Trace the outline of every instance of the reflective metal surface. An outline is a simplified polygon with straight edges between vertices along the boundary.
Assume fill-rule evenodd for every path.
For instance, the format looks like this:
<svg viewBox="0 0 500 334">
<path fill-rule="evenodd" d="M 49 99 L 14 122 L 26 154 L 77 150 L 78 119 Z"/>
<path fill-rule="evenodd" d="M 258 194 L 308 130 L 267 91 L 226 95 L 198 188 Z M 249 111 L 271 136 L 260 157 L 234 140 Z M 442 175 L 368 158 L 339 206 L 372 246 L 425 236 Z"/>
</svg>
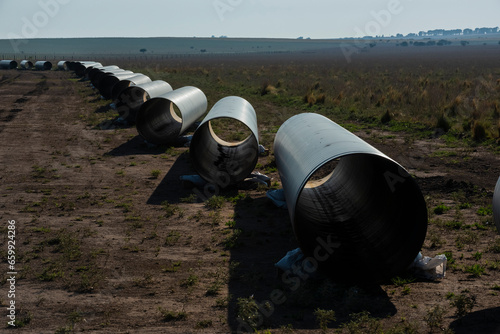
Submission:
<svg viewBox="0 0 500 334">
<path fill-rule="evenodd" d="M 185 131 L 207 111 L 207 100 L 205 95 L 199 88 L 188 86 L 174 90 L 155 98 L 151 99 L 144 103 L 137 114 L 136 125 L 138 132 L 142 136 L 148 141 L 155 144 L 169 144 L 175 142 L 181 134 Z M 176 112 L 177 108 L 178 114 Z"/>
<path fill-rule="evenodd" d="M 61 70 L 65 71 L 69 70 L 69 63 L 70 62 L 62 60 L 64 61 L 59 61 L 57 65 L 58 69 Z"/>
<path fill-rule="evenodd" d="M 34 66 L 36 70 L 44 71 L 51 70 L 52 68 L 52 63 L 48 61 L 37 61 Z"/>
<path fill-rule="evenodd" d="M 119 67 L 115 65 L 104 66 L 100 65 L 102 66 L 95 66 L 89 67 L 86 71 L 86 77 L 90 79 L 92 81 L 97 73 L 115 70 L 119 70 L 120 69 Z"/>
<path fill-rule="evenodd" d="M 408 267 L 418 254 L 424 241 L 427 229 L 427 210 L 425 201 L 417 184 L 402 166 L 378 150 L 324 116 L 310 113 L 297 115 L 286 121 L 277 132 L 274 145 L 274 153 L 295 235 L 304 253 L 313 259 L 321 270 L 338 279 L 356 281 L 375 281 L 392 277 Z"/>
<path fill-rule="evenodd" d="M 111 70 L 101 71 L 97 72 L 92 78 L 91 81 L 92 85 L 97 89 L 100 90 L 101 83 L 106 77 L 118 74 L 133 74 L 133 72 L 131 71 L 126 70 L 122 69 L 115 69 Z"/>
<path fill-rule="evenodd" d="M 70 63 L 70 70 L 74 70 L 74 71 L 77 76 L 82 77 L 85 75 L 85 71 L 89 68 L 93 67 L 102 66 L 102 64 L 97 62 L 91 61 L 77 61 L 79 62 Z"/>
<path fill-rule="evenodd" d="M 493 198 L 493 208 L 494 220 L 498 230 L 500 233 L 500 177 L 497 182 Z"/>
<path fill-rule="evenodd" d="M 190 154 L 193 165 L 199 174 L 206 180 L 223 188 L 231 184 L 234 184 L 243 180 L 254 170 L 258 159 L 258 150 L 259 142 L 257 117 L 254 109 L 250 103 L 241 97 L 231 96 L 222 99 L 216 103 L 196 130 L 193 136 L 190 147 Z M 244 140 L 237 142 L 228 142 L 221 139 L 214 132 L 210 121 L 222 118 L 232 119 L 236 122 L 241 122 L 249 129 L 251 134 Z"/>
<path fill-rule="evenodd" d="M 120 93 L 125 89 L 131 86 L 148 83 L 152 80 L 147 76 L 143 74 L 135 73 L 137 74 L 133 76 L 125 79 L 123 79 L 116 83 L 112 88 L 111 95 L 112 100 L 116 100 Z"/>
<path fill-rule="evenodd" d="M 22 62 L 21 60 L 20 67 L 23 69 L 27 70 L 31 70 L 33 67 L 34 66 L 32 62 L 28 60 L 23 60 Z"/>
<path fill-rule="evenodd" d="M 112 99 L 112 91 L 114 86 L 121 81 L 140 75 L 145 76 L 140 73 L 134 73 L 130 71 L 122 71 L 124 72 L 112 73 L 104 76 L 100 82 L 98 88 L 102 96 L 106 99 Z"/>
<path fill-rule="evenodd" d="M 0 63 L 0 69 L 14 69 L 18 67 L 18 63 L 16 61 L 12 60 L 1 60 Z"/>
<path fill-rule="evenodd" d="M 158 80 L 152 82 L 131 86 L 122 91 L 115 100 L 116 108 L 120 116 L 129 123 L 135 123 L 137 114 L 142 104 L 151 99 L 167 93 L 173 90 L 170 84 L 162 80 Z"/>
</svg>

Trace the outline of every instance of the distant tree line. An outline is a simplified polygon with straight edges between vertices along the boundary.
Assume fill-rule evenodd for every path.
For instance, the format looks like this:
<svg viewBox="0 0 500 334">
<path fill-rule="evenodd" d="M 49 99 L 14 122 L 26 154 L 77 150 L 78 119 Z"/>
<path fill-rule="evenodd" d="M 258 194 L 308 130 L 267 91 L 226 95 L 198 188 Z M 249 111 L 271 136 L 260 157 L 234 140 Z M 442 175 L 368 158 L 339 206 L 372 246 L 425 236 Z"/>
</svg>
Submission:
<svg viewBox="0 0 500 334">
<path fill-rule="evenodd" d="M 450 29 L 452 30 L 439 29 L 424 31 L 420 31 L 418 34 L 419 37 L 440 36 L 466 35 L 483 34 L 493 34 L 499 32 L 499 27 L 489 28 L 486 27 L 482 28 L 477 28 L 473 30 L 471 29 Z M 409 34 L 408 37 L 417 37 L 417 34 Z"/>
</svg>

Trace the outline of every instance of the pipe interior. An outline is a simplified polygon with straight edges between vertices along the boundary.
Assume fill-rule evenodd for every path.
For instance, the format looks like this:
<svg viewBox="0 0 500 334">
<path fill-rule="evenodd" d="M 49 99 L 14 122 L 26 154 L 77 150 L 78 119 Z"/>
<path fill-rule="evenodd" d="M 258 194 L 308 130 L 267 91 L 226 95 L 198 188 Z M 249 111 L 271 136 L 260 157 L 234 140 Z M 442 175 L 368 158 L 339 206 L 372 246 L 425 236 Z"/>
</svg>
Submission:
<svg viewBox="0 0 500 334">
<path fill-rule="evenodd" d="M 182 125 L 182 117 L 175 104 L 168 100 L 164 99 L 154 99 L 143 105 L 137 117 L 137 128 L 139 132 L 144 138 L 152 143 L 159 144 L 167 144 L 176 140 L 180 133 Z"/>
<path fill-rule="evenodd" d="M 295 212 L 294 230 L 301 247 L 308 256 L 313 256 L 318 245 L 318 237 L 338 244 L 334 252 L 324 261 L 319 264 L 322 269 L 333 275 L 341 273 L 343 277 L 370 277 L 387 278 L 406 268 L 416 257 L 425 238 L 427 226 L 427 209 L 419 189 L 412 177 L 407 174 L 392 161 L 373 155 L 355 154 L 342 157 L 330 171 L 322 170 L 324 177 L 311 176 L 299 195 Z"/>
<path fill-rule="evenodd" d="M 116 103 L 118 112 L 121 117 L 130 122 L 135 122 L 137 117 L 137 113 L 141 107 L 149 98 L 149 96 L 145 90 L 139 87 L 131 86 L 130 87 L 122 91 L 118 96 Z"/>
<path fill-rule="evenodd" d="M 258 142 L 256 138 L 247 126 L 240 122 L 234 119 L 229 119 L 232 123 L 236 122 L 241 123 L 237 126 L 244 126 L 249 134 L 245 139 L 236 141 L 232 140 L 228 141 L 220 137 L 215 132 L 212 126 L 212 120 L 201 125 L 196 131 L 190 146 L 190 151 L 195 168 L 204 179 L 223 188 L 227 186 L 244 180 L 254 170 L 258 157 Z"/>
</svg>

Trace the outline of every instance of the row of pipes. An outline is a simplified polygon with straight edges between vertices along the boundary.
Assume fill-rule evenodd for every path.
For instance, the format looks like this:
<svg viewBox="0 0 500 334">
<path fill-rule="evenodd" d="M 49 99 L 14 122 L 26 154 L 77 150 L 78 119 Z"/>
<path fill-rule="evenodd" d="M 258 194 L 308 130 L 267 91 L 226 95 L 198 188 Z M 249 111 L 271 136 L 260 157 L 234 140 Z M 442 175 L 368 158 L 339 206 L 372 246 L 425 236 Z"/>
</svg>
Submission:
<svg viewBox="0 0 500 334">
<path fill-rule="evenodd" d="M 28 60 L 22 60 L 19 65 L 16 60 L 0 60 L 0 69 L 9 70 L 16 69 L 18 68 L 24 70 L 30 70 L 35 69 L 41 71 L 46 71 L 51 70 L 53 66 L 51 62 L 49 61 L 36 61 L 34 64 L 32 61 Z"/>
<path fill-rule="evenodd" d="M 274 154 L 295 236 L 303 252 L 314 266 L 340 280 L 363 280 L 376 281 L 392 277 L 405 270 L 417 257 L 426 236 L 428 219 L 426 203 L 414 178 L 398 163 L 361 139 L 324 116 L 313 113 L 303 113 L 289 118 L 279 129 L 274 140 Z M 121 117 L 131 123 L 135 123 L 139 134 L 149 142 L 156 144 L 172 144 L 206 113 L 208 99 L 200 89 L 190 86 L 174 89 L 164 81 L 153 81 L 145 75 L 94 62 L 74 62 L 65 64 L 67 69 L 74 70 L 78 76 L 88 78 L 104 98 L 112 99 Z M 257 116 L 251 104 L 241 97 L 229 96 L 218 101 L 198 125 L 191 139 L 189 152 L 195 169 L 209 184 L 222 188 L 243 181 L 256 168 L 259 152 L 259 138 Z M 228 142 L 218 137 L 211 124 L 218 119 L 227 119 L 244 124 L 249 130 L 249 137 L 237 142 Z M 495 222 L 500 231 L 500 178 L 494 193 L 493 206 Z"/>
</svg>

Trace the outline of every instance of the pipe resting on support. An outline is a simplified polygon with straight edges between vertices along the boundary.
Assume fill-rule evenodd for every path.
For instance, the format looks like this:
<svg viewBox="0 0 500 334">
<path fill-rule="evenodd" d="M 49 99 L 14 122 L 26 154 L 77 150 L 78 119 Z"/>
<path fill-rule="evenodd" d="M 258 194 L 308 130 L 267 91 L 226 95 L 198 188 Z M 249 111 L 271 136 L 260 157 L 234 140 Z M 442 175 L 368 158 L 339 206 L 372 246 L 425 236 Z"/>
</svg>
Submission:
<svg viewBox="0 0 500 334">
<path fill-rule="evenodd" d="M 116 108 L 121 118 L 130 123 L 135 123 L 138 111 L 145 102 L 151 99 L 167 93 L 173 90 L 170 84 L 161 80 L 131 86 L 125 89 L 120 93 L 115 101 Z"/>
<path fill-rule="evenodd" d="M 402 166 L 361 139 L 325 117 L 317 114 L 307 113 L 297 115 L 286 121 L 277 132 L 274 145 L 274 152 L 294 232 L 301 248 L 315 269 L 319 269 L 336 279 L 344 281 L 378 281 L 393 277 L 411 265 L 422 247 L 427 231 L 427 207 L 421 191 L 414 180 Z"/>
<path fill-rule="evenodd" d="M 131 86 L 134 86 L 140 84 L 148 83 L 152 81 L 149 77 L 143 74 L 137 73 L 134 74 L 134 75 L 128 78 L 123 79 L 119 80 L 120 81 L 113 85 L 111 92 L 111 96 L 110 96 L 112 100 L 116 100 L 120 93 L 127 88 Z"/>
<path fill-rule="evenodd" d="M 157 145 L 170 144 L 175 142 L 181 134 L 185 132 L 188 128 L 206 112 L 207 106 L 207 99 L 204 93 L 199 89 L 195 87 L 188 86 L 177 89 L 155 98 L 151 99 L 144 103 L 137 114 L 136 125 L 139 134 L 149 142 Z"/>
<path fill-rule="evenodd" d="M 493 210 L 494 220 L 497 227 L 497 229 L 500 233 L 500 178 L 499 178 L 496 185 L 493 198 Z"/>
<path fill-rule="evenodd" d="M 241 97 L 231 96 L 222 99 L 216 103 L 194 133 L 190 146 L 190 154 L 193 165 L 201 177 L 207 181 L 222 188 L 243 181 L 255 168 L 258 158 L 259 142 L 257 117 L 254 109 L 250 103 Z M 222 139 L 214 132 L 211 122 L 217 119 L 230 119 L 236 122 L 241 122 L 250 132 L 247 138 L 237 142 L 229 142 Z"/>
<path fill-rule="evenodd" d="M 133 73 L 135 72 L 128 73 L 128 71 L 121 72 L 107 75 L 100 81 L 99 90 L 102 96 L 106 99 L 112 99 L 112 91 L 115 85 L 124 80 L 139 76 L 145 77 L 150 80 L 150 79 L 141 73 Z"/>
</svg>

